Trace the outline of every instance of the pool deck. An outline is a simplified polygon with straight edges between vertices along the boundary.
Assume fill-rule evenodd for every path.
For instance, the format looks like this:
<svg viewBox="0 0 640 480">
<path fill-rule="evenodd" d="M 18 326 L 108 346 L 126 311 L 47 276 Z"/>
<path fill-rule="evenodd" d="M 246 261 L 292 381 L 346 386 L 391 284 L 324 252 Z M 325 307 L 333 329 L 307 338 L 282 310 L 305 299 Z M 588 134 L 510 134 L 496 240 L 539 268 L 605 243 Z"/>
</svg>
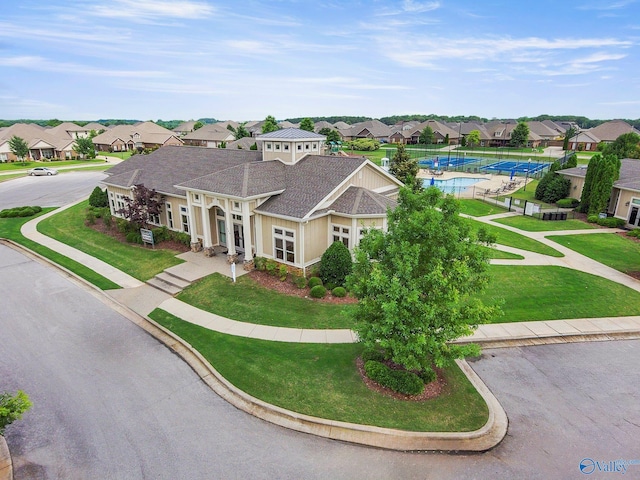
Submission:
<svg viewBox="0 0 640 480">
<path fill-rule="evenodd" d="M 436 180 L 448 180 L 454 178 L 480 178 L 484 179 L 460 192 L 456 192 L 456 198 L 471 198 L 483 195 L 486 190 L 495 191 L 510 181 L 510 175 L 500 175 L 488 173 L 469 173 L 453 171 L 443 171 L 442 175 L 435 176 Z M 434 176 L 429 174 L 429 169 L 420 169 L 417 177 L 429 179 Z M 524 178 L 518 176 L 517 179 L 523 181 L 518 188 L 524 185 Z M 532 181 L 531 177 L 528 181 Z"/>
</svg>

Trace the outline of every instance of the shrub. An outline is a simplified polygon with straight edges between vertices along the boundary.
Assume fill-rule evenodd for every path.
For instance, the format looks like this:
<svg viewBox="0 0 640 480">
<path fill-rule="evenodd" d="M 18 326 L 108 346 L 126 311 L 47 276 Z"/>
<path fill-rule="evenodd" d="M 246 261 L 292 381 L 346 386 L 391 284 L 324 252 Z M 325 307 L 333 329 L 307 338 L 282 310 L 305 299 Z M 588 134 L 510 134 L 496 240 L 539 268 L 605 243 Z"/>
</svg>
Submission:
<svg viewBox="0 0 640 480">
<path fill-rule="evenodd" d="M 22 418 L 23 414 L 31 408 L 32 404 L 28 396 L 25 392 L 18 390 L 15 396 L 5 392 L 5 393 L 0 394 L 0 435 L 4 435 L 6 426 Z"/>
<path fill-rule="evenodd" d="M 152 232 L 154 240 L 155 243 L 159 243 L 170 239 L 169 229 L 165 226 L 160 227 L 152 228 Z"/>
<path fill-rule="evenodd" d="M 357 139 L 349 142 L 348 147 L 355 150 L 368 151 L 374 151 L 380 149 L 380 143 L 378 140 L 367 138 Z"/>
<path fill-rule="evenodd" d="M 20 209 L 19 216 L 22 217 L 27 217 L 32 216 L 36 213 L 35 212 L 31 207 L 23 207 Z"/>
<path fill-rule="evenodd" d="M 330 282 L 326 283 L 324 283 L 325 288 L 329 291 L 331 291 L 338 286 L 334 283 Z"/>
<path fill-rule="evenodd" d="M 268 259 L 266 263 L 266 270 L 269 275 L 275 276 L 278 265 L 274 260 L 270 259 Z"/>
<path fill-rule="evenodd" d="M 170 231 L 169 235 L 171 240 L 175 241 L 186 246 L 190 246 L 191 242 L 191 238 L 189 234 L 182 232 L 180 232 Z"/>
<path fill-rule="evenodd" d="M 130 243 L 135 243 L 142 244 L 142 238 L 140 233 L 138 232 L 134 231 L 132 232 L 128 232 L 126 235 L 126 241 Z"/>
<path fill-rule="evenodd" d="M 281 281 L 285 281 L 288 275 L 288 270 L 286 266 L 286 265 L 281 264 L 278 268 L 278 276 L 280 280 Z"/>
<path fill-rule="evenodd" d="M 343 287 L 339 287 L 341 286 L 333 288 L 332 291 L 332 295 L 336 297 L 342 298 L 346 296 L 346 289 Z"/>
<path fill-rule="evenodd" d="M 265 271 L 267 259 L 264 257 L 255 257 L 254 260 L 254 266 L 257 270 L 261 271 Z"/>
<path fill-rule="evenodd" d="M 118 217 L 116 220 L 116 226 L 119 232 L 125 234 L 125 235 L 128 233 L 137 231 L 137 228 L 132 224 L 130 222 L 123 218 Z"/>
<path fill-rule="evenodd" d="M 422 380 L 425 384 L 431 383 L 431 382 L 435 381 L 437 376 L 435 371 L 433 369 L 429 368 L 424 368 L 418 375 Z"/>
<path fill-rule="evenodd" d="M 610 228 L 619 228 L 625 225 L 626 224 L 626 220 L 617 218 L 615 217 L 607 217 L 605 218 L 598 218 L 597 223 L 599 225 Z"/>
<path fill-rule="evenodd" d="M 307 286 L 306 285 L 307 282 L 305 278 L 299 275 L 293 275 L 292 278 L 292 283 L 299 289 L 303 289 Z"/>
<path fill-rule="evenodd" d="M 588 223 L 597 223 L 599 218 L 597 215 L 589 215 L 587 218 Z"/>
<path fill-rule="evenodd" d="M 112 215 L 111 215 L 110 211 L 107 211 L 103 216 L 103 222 L 105 226 L 106 227 L 110 229 L 112 227 L 113 219 Z"/>
<path fill-rule="evenodd" d="M 89 198 L 89 204 L 93 207 L 99 208 L 108 206 L 108 195 L 105 189 L 104 192 L 100 187 L 96 186 L 92 192 Z"/>
<path fill-rule="evenodd" d="M 88 225 L 94 225 L 96 222 L 96 215 L 93 209 L 92 210 L 91 208 L 86 210 L 85 219 L 85 224 Z"/>
<path fill-rule="evenodd" d="M 326 290 L 324 286 L 320 285 L 317 285 L 310 289 L 310 296 L 314 298 L 324 298 L 326 294 Z"/>
<path fill-rule="evenodd" d="M 42 207 L 38 206 L 32 206 L 29 208 L 32 208 L 35 213 L 40 213 L 42 211 Z"/>
<path fill-rule="evenodd" d="M 317 277 L 314 276 L 309 279 L 308 284 L 309 288 L 313 288 L 316 286 L 322 286 L 323 284 L 323 282 L 321 278 Z"/>
<path fill-rule="evenodd" d="M 342 242 L 336 241 L 322 254 L 320 265 L 320 277 L 325 284 L 331 283 L 335 286 L 344 284 L 347 276 L 351 273 L 353 266 L 353 262 L 351 254 L 346 246 Z"/>
<path fill-rule="evenodd" d="M 627 233 L 627 235 L 632 237 L 639 238 L 640 238 L 640 228 L 635 228 Z"/>
<path fill-rule="evenodd" d="M 576 199 L 572 198 L 565 198 L 558 200 L 556 203 L 559 208 L 576 208 L 579 203 L 580 202 Z"/>
<path fill-rule="evenodd" d="M 370 360 L 365 363 L 365 373 L 370 379 L 383 386 L 399 393 L 410 395 L 419 395 L 424 389 L 424 382 L 419 376 L 411 372 L 404 370 L 396 370 L 392 369 L 380 362 L 374 360 Z"/>
<path fill-rule="evenodd" d="M 375 361 L 380 362 L 384 361 L 386 359 L 384 351 L 377 349 L 368 349 L 362 352 L 361 359 L 365 363 L 371 360 Z"/>
</svg>

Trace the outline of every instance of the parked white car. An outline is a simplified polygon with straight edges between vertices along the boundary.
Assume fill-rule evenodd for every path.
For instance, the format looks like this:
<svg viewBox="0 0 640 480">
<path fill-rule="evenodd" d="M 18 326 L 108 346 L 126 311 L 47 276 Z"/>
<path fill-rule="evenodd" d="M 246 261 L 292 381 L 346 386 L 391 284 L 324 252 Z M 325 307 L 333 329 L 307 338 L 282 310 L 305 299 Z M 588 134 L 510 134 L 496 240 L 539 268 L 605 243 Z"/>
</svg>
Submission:
<svg viewBox="0 0 640 480">
<path fill-rule="evenodd" d="M 49 176 L 58 174 L 58 170 L 46 167 L 36 167 L 28 171 L 28 175 L 33 176 L 41 176 L 45 175 Z"/>
</svg>

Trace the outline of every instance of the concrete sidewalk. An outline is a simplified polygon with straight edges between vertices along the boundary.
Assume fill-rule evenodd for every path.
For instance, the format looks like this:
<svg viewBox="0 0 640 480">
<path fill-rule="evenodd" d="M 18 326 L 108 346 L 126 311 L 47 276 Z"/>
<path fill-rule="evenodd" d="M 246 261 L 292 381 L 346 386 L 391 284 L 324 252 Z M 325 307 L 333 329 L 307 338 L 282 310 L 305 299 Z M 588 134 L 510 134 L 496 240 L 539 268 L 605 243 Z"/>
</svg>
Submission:
<svg viewBox="0 0 640 480">
<path fill-rule="evenodd" d="M 28 238 L 79 262 L 121 286 L 123 288 L 104 292 L 118 302 L 145 317 L 156 308 L 160 308 L 188 322 L 226 334 L 273 341 L 311 343 L 352 343 L 357 341 L 356 334 L 348 329 L 302 329 L 260 325 L 236 321 L 200 310 L 154 288 L 99 260 L 37 232 L 37 222 L 63 210 L 59 209 L 26 223 L 21 232 Z M 459 343 L 474 342 L 493 346 L 526 345 L 594 340 L 608 340 L 618 338 L 640 338 L 640 316 L 520 322 L 480 325 L 472 336 L 460 339 Z M 500 245 L 499 249 L 522 255 L 524 260 L 493 260 L 491 264 L 514 265 L 556 265 L 591 273 L 640 291 L 640 282 L 613 269 L 547 239 L 545 236 L 569 234 L 615 233 L 616 229 L 573 230 L 558 232 L 527 232 L 504 225 L 499 226 L 540 241 L 563 253 L 565 257 L 551 257 Z M 180 256 L 186 262 L 173 268 L 180 270 L 180 274 L 196 279 L 215 272 L 230 275 L 215 262 L 203 262 L 201 254 L 184 254 Z M 492 219 L 518 215 L 512 212 L 473 218 L 494 225 Z"/>
</svg>

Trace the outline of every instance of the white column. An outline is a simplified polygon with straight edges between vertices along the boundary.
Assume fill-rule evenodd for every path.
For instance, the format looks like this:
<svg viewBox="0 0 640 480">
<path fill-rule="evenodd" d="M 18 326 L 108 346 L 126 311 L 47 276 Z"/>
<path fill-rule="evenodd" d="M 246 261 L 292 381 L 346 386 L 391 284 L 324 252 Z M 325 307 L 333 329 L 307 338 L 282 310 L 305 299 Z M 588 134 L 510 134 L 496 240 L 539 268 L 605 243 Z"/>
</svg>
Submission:
<svg viewBox="0 0 640 480">
<path fill-rule="evenodd" d="M 250 223 L 250 217 L 249 202 L 242 202 L 242 218 L 243 234 L 245 253 L 245 262 L 253 259 L 252 242 L 252 235 Z"/>
<path fill-rule="evenodd" d="M 227 241 L 228 255 L 236 255 L 235 238 L 233 228 L 232 215 L 232 211 L 231 213 L 233 203 L 230 199 L 225 199 L 226 204 L 225 213 L 225 222 L 227 233 Z"/>
<path fill-rule="evenodd" d="M 191 239 L 191 243 L 195 243 L 198 241 L 196 229 L 195 214 L 194 208 L 192 202 L 191 196 L 191 192 L 187 191 L 187 207 L 189 215 L 189 220 L 188 218 L 190 235 Z"/>
<path fill-rule="evenodd" d="M 210 218 L 209 214 L 209 210 L 206 206 L 206 198 L 203 194 L 202 197 L 201 220 L 203 231 L 203 239 L 204 243 L 202 247 L 207 248 L 212 246 L 211 231 Z"/>
</svg>

